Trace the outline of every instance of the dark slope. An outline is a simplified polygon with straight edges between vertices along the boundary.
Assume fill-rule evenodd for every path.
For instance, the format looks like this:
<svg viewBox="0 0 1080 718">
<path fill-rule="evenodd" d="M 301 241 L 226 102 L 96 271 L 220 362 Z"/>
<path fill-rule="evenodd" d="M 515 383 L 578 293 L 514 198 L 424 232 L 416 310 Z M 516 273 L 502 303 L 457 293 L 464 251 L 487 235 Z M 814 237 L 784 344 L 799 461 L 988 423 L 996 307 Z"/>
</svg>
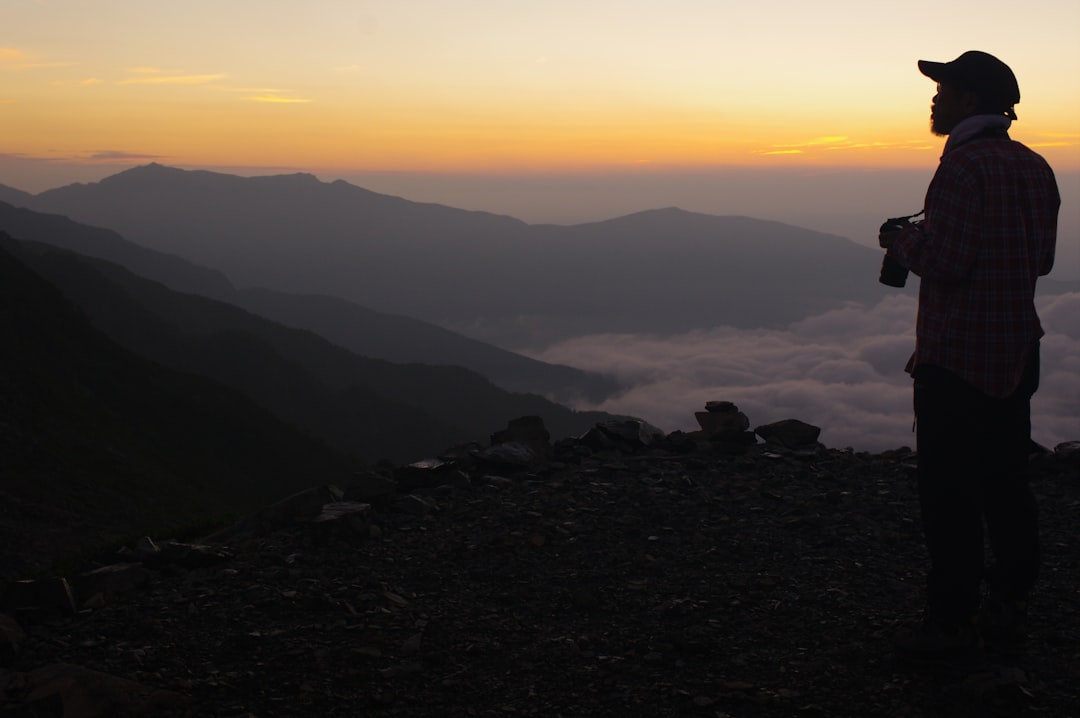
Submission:
<svg viewBox="0 0 1080 718">
<path fill-rule="evenodd" d="M 358 464 L 291 428 L 237 392 L 204 378 L 176 372 L 131 354 L 100 333 L 60 293 L 9 251 L 17 245 L 0 233 L 0 532 L 4 559 L 0 571 L 6 575 L 123 535 L 171 524 L 209 520 L 256 506 L 312 484 L 346 477 Z"/>
<path fill-rule="evenodd" d="M 77 303 L 106 334 L 133 351 L 177 369 L 206 375 L 238 389 L 282 417 L 335 447 L 370 459 L 414 460 L 434 454 L 452 444 L 473 440 L 482 441 L 517 415 L 540 415 L 556 437 L 582 433 L 607 415 L 575 412 L 534 395 L 510 394 L 474 373 L 454 367 L 394 364 L 358 356 L 310 332 L 287 328 L 224 302 L 175 292 L 101 260 L 90 260 L 41 245 L 27 244 L 27 261 Z"/>
<path fill-rule="evenodd" d="M 618 389 L 613 380 L 568 367 L 539 362 L 454 333 L 433 324 L 406 317 L 375 312 L 346 301 L 328 297 L 292 295 L 270 290 L 246 290 L 239 294 L 221 273 L 191 263 L 179 257 L 136 245 L 112 231 L 80 224 L 61 216 L 38 213 L 0 202 L 0 229 L 19 239 L 41 242 L 118 264 L 141 276 L 152 279 L 178 291 L 207 296 L 244 306 L 253 312 L 290 326 L 311 330 L 359 354 L 398 363 L 418 363 L 459 366 L 476 371 L 504 389 L 515 392 L 536 393 L 564 402 L 582 396 L 600 400 Z"/>
<path fill-rule="evenodd" d="M 24 191 L 1 184 L 0 185 L 0 202 L 5 202 L 17 206 L 24 206 L 32 200 L 34 195 Z"/>
<path fill-rule="evenodd" d="M 400 363 L 415 363 L 460 366 L 475 371 L 499 386 L 513 392 L 541 393 L 558 401 L 572 401 L 583 397 L 598 402 L 618 390 L 616 380 L 568 367 L 537 361 L 461 335 L 428 322 L 374 311 L 337 297 L 291 294 L 265 289 L 245 289 L 238 291 L 232 302 L 252 312 L 289 326 L 308 329 L 360 355 Z"/>
<path fill-rule="evenodd" d="M 126 267 L 135 273 L 162 283 L 176 290 L 220 298 L 227 298 L 235 294 L 232 286 L 221 272 L 196 265 L 180 257 L 148 249 L 128 241 L 112 230 L 81 224 L 63 216 L 44 214 L 0 201 L 0 229 L 16 239 L 41 242 L 89 256 L 104 259 Z"/>
</svg>

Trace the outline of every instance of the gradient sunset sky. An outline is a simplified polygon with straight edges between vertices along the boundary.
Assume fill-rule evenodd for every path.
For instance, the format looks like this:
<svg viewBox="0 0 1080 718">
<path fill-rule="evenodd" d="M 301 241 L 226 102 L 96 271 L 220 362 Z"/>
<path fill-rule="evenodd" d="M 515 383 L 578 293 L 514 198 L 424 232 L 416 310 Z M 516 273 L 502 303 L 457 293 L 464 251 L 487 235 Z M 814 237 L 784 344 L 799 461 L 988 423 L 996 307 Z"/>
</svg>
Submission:
<svg viewBox="0 0 1080 718">
<path fill-rule="evenodd" d="M 1064 0 L 875 3 L 862 0 L 763 0 L 735 3 L 712 0 L 189 0 L 179 4 L 138 0 L 5 0 L 0 6 L 0 155 L 70 166 L 102 167 L 101 175 L 151 161 L 188 167 L 315 171 L 501 172 L 515 173 L 724 166 L 928 167 L 935 163 L 943 142 L 927 132 L 932 82 L 917 73 L 917 59 L 950 60 L 968 48 L 989 51 L 1010 64 L 1019 78 L 1022 98 L 1013 134 L 1045 155 L 1058 171 L 1080 171 L 1080 1 Z M 44 189 L 4 176 L 0 182 L 31 191 Z"/>
</svg>

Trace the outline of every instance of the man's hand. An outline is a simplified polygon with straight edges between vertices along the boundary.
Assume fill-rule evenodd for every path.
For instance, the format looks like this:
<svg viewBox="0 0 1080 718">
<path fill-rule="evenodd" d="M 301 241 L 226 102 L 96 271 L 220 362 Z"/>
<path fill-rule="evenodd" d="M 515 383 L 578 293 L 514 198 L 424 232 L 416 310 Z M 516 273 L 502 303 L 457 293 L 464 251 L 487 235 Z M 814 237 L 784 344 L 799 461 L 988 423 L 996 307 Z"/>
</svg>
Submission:
<svg viewBox="0 0 1080 718">
<path fill-rule="evenodd" d="M 905 231 L 902 229 L 891 229 L 893 230 L 879 232 L 879 246 L 886 250 L 890 249 L 895 239 Z"/>
</svg>

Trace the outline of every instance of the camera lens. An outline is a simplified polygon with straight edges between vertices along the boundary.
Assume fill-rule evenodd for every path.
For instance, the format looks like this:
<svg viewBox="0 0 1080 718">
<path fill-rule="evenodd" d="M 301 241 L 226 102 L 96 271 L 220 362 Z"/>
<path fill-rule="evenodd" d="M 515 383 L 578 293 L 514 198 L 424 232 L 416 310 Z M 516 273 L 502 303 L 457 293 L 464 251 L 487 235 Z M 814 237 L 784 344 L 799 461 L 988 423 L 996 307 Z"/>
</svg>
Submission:
<svg viewBox="0 0 1080 718">
<path fill-rule="evenodd" d="M 879 278 L 879 282 L 885 285 L 893 287 L 902 288 L 906 285 L 909 270 L 887 255 L 883 259 Z"/>
</svg>

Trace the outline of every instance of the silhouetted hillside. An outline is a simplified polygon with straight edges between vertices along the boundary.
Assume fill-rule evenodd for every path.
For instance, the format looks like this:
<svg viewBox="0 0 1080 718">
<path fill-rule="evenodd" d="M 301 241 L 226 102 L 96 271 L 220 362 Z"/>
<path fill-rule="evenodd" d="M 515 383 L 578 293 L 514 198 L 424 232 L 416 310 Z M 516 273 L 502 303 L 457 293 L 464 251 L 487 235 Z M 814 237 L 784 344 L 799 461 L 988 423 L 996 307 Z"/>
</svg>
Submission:
<svg viewBox="0 0 1080 718">
<path fill-rule="evenodd" d="M 291 295 L 270 290 L 246 290 L 239 294 L 221 273 L 198 266 L 178 257 L 136 245 L 112 231 L 80 224 L 61 216 L 44 214 L 0 202 L 0 229 L 19 239 L 36 241 L 119 264 L 134 273 L 159 282 L 175 290 L 222 299 L 289 326 L 311 330 L 363 356 L 395 362 L 458 366 L 476 371 L 504 389 L 515 392 L 542 394 L 561 402 L 585 396 L 599 401 L 619 388 L 611 379 L 572 368 L 536 361 L 463 336 L 427 322 L 368 310 L 344 300 L 328 297 Z"/>
<path fill-rule="evenodd" d="M 132 532 L 184 522 L 205 521 L 254 507 L 296 490 L 334 478 L 343 479 L 360 464 L 289 427 L 238 392 L 204 378 L 173 371 L 131 354 L 97 331 L 58 291 L 9 252 L 16 245 L 0 232 L 0 476 L 0 543 L 5 562 L 0 569 L 5 575 L 28 567 L 11 563 L 11 556 L 37 556 L 44 562 Z M 35 531 L 22 531 L 27 522 L 35 526 Z"/>
<path fill-rule="evenodd" d="M 23 206 L 33 199 L 33 195 L 27 192 L 4 185 L 0 183 L 0 202 L 7 203 L 18 206 Z"/>
<path fill-rule="evenodd" d="M 264 289 L 238 290 L 233 303 L 288 326 L 308 329 L 360 355 L 400 363 L 437 364 L 459 366 L 475 371 L 499 386 L 513 392 L 542 393 L 560 402 L 584 397 L 597 403 L 619 389 L 615 380 L 569 367 L 537 361 L 452 332 L 429 322 L 373 311 L 341 298 L 317 295 L 296 295 Z"/>
<path fill-rule="evenodd" d="M 196 265 L 180 257 L 148 249 L 127 241 L 114 231 L 77 223 L 63 216 L 43 214 L 0 201 L 0 229 L 18 239 L 45 243 L 91 257 L 96 257 L 120 264 L 137 274 L 162 283 L 176 290 L 220 298 L 227 298 L 235 294 L 232 285 L 220 272 Z"/>
<path fill-rule="evenodd" d="M 726 324 L 738 327 L 781 326 L 847 301 L 877 302 L 886 292 L 877 282 L 881 253 L 841 238 L 773 222 L 695 214 L 675 209 L 645 212 L 610 221 L 573 226 L 527 225 L 511 218 L 414 202 L 370 192 L 343 182 L 323 183 L 309 175 L 245 178 L 149 165 L 120 173 L 95 184 L 72 185 L 37 195 L 30 206 L 117 230 L 132 241 L 223 270 L 238 286 L 340 296 L 377 310 L 421 318 L 506 347 L 581 333 L 619 331 L 664 333 Z"/>
<path fill-rule="evenodd" d="M 142 279 L 115 265 L 28 242 L 25 260 L 83 309 L 100 329 L 129 350 L 176 369 L 204 375 L 240 390 L 282 418 L 335 447 L 368 459 L 415 460 L 429 456 L 452 444 L 484 439 L 518 415 L 541 415 L 556 437 L 580 434 L 608 415 L 575 412 L 537 396 L 506 393 L 475 373 L 454 367 L 394 364 L 358 356 L 310 332 L 287 328 L 231 305 L 211 299 L 174 292 L 157 283 Z"/>
</svg>

